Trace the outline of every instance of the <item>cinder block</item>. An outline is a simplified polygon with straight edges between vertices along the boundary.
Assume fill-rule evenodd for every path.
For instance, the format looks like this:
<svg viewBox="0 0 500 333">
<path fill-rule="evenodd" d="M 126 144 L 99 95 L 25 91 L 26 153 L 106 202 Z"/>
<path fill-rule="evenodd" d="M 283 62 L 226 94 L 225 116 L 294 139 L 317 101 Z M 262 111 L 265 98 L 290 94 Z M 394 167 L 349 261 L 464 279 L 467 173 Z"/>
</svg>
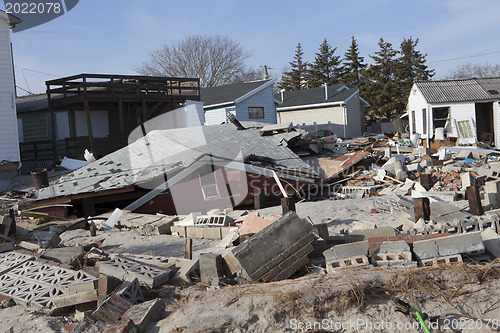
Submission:
<svg viewBox="0 0 500 333">
<path fill-rule="evenodd" d="M 461 174 L 462 190 L 464 190 L 471 186 L 475 186 L 475 179 L 470 172 L 465 172 Z"/>
<path fill-rule="evenodd" d="M 37 244 L 42 248 L 44 248 L 57 247 L 61 240 L 56 232 L 48 231 L 35 231 L 29 241 L 32 243 Z"/>
<path fill-rule="evenodd" d="M 136 278 L 131 281 L 126 281 L 117 289 L 115 293 L 122 298 L 128 300 L 130 303 L 135 304 L 139 303 L 144 302 L 144 296 L 141 289 L 139 282 L 137 278 Z"/>
<path fill-rule="evenodd" d="M 187 226 L 186 229 L 186 237 L 188 238 L 192 238 L 203 239 L 204 237 L 203 227 Z"/>
<path fill-rule="evenodd" d="M 171 228 L 171 232 L 174 233 L 178 233 L 180 237 L 186 237 L 187 233 L 187 227 L 183 226 L 172 226 Z"/>
<path fill-rule="evenodd" d="M 481 233 L 481 237 L 486 250 L 497 258 L 500 258 L 500 235 L 495 232 L 492 228 L 487 228 Z"/>
<path fill-rule="evenodd" d="M 205 239 L 218 240 L 222 239 L 221 230 L 221 228 L 219 227 L 200 227 L 199 229 L 203 230 L 202 231 L 203 237 L 201 238 Z"/>
<path fill-rule="evenodd" d="M 439 253 L 437 245 L 435 241 L 435 239 L 427 239 L 429 240 L 415 241 L 413 244 L 413 251 L 417 259 L 420 260 L 432 258 L 440 256 L 439 255 Z"/>
<path fill-rule="evenodd" d="M 459 253 L 455 255 L 427 259 L 421 260 L 422 266 L 428 267 L 426 266 L 436 266 L 440 265 L 457 263 L 461 263 L 463 262 L 462 257 Z"/>
<path fill-rule="evenodd" d="M 391 253 L 410 253 L 411 255 L 411 251 L 409 245 L 404 241 L 388 241 L 382 243 L 379 248 L 376 252 L 376 254 Z"/>
<path fill-rule="evenodd" d="M 357 256 L 349 258 L 345 258 L 336 260 L 331 260 L 326 262 L 327 273 L 333 273 L 337 270 L 340 269 L 365 267 L 371 266 L 368 258 L 365 254 L 361 256 Z"/>
<path fill-rule="evenodd" d="M 397 253 L 385 253 L 375 254 L 371 256 L 372 260 L 376 262 L 381 261 L 412 261 L 412 256 L 411 252 L 401 252 Z"/>
<path fill-rule="evenodd" d="M 472 232 L 452 235 L 450 236 L 434 239 L 437 245 L 439 256 L 442 257 L 458 254 L 479 254 L 484 253 L 485 249 L 481 236 L 481 232 Z"/>
<path fill-rule="evenodd" d="M 65 295 L 57 297 L 53 299 L 53 303 L 56 309 L 72 306 L 74 305 L 87 303 L 97 301 L 97 293 L 94 289 L 93 291 L 89 291 L 81 293 L 70 295 Z"/>
<path fill-rule="evenodd" d="M 223 276 L 224 272 L 223 261 L 221 254 L 209 253 L 202 253 L 199 258 L 200 277 L 202 282 L 209 281 L 214 285 L 218 285 L 219 281 L 219 278 Z"/>
<path fill-rule="evenodd" d="M 144 284 L 152 288 L 154 288 L 168 282 L 173 272 L 171 269 L 163 269 L 121 256 L 119 256 L 112 260 L 99 263 L 99 269 L 100 273 L 106 275 L 114 277 L 123 281 L 126 280 L 132 280 L 136 277 L 142 285 Z"/>
<path fill-rule="evenodd" d="M 224 258 L 231 272 L 240 274 L 246 278 L 260 279 L 266 272 L 263 268 L 268 263 L 293 245 L 294 243 L 308 240 L 307 236 L 313 232 L 314 228 L 312 224 L 299 218 L 296 213 L 291 211 L 284 215 L 278 220 L 269 225 L 254 235 L 248 240 L 233 248 Z M 257 277 L 254 273 L 258 271 L 263 275 Z"/>
<path fill-rule="evenodd" d="M 325 256 L 326 261 L 362 256 L 366 256 L 368 254 L 369 246 L 369 241 L 363 241 L 361 242 L 357 242 L 344 244 L 336 245 L 329 249 L 323 252 L 324 258 Z"/>
<path fill-rule="evenodd" d="M 136 326 L 138 332 L 141 333 L 145 332 L 148 326 L 159 319 L 165 308 L 165 304 L 162 299 L 158 298 L 135 305 L 131 306 L 123 315 L 123 320 L 131 320 Z"/>
</svg>

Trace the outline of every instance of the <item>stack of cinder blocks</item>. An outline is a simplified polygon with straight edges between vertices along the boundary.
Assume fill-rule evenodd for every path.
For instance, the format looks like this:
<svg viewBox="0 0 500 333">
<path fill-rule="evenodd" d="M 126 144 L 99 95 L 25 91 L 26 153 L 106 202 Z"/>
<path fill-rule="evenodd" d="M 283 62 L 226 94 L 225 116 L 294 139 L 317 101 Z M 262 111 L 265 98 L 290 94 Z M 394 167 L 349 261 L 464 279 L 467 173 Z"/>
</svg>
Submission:
<svg viewBox="0 0 500 333">
<path fill-rule="evenodd" d="M 316 237 L 313 232 L 315 227 L 310 223 L 299 218 L 295 212 L 288 212 L 279 219 L 263 229 L 241 244 L 232 249 L 224 258 L 231 273 L 236 273 L 245 278 L 251 281 L 256 281 L 260 280 L 265 282 L 281 280 L 287 278 L 306 264 L 309 260 L 307 255 L 314 250 L 311 243 Z"/>
</svg>

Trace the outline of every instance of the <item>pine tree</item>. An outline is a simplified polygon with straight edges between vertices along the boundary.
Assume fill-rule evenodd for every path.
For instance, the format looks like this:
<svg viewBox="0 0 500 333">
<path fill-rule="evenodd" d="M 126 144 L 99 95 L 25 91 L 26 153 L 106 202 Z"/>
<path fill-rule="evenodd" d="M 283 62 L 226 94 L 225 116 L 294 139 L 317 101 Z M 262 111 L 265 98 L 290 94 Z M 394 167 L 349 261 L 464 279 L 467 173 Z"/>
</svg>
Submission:
<svg viewBox="0 0 500 333">
<path fill-rule="evenodd" d="M 370 55 L 374 62 L 366 71 L 367 81 L 362 87 L 364 98 L 372 105 L 368 111 L 369 117 L 390 117 L 398 111 L 397 99 L 400 93 L 400 90 L 396 74 L 398 66 L 398 60 L 396 57 L 399 52 L 394 50 L 391 43 L 385 41 L 381 37 L 378 44 L 380 49 L 374 55 Z"/>
<path fill-rule="evenodd" d="M 419 39 L 413 40 L 411 36 L 409 39 L 403 39 L 400 46 L 400 53 L 401 55 L 398 60 L 399 66 L 397 73 L 399 79 L 402 83 L 404 87 L 403 89 L 408 93 L 414 81 L 419 80 L 429 80 L 434 74 L 434 70 L 429 70 L 426 64 L 426 54 L 421 54 L 420 51 L 416 50 L 416 46 L 418 45 Z"/>
<path fill-rule="evenodd" d="M 302 48 L 300 43 L 298 43 L 294 57 L 294 61 L 290 62 L 291 70 L 287 72 L 284 72 L 280 82 L 278 83 L 278 87 L 287 91 L 298 90 L 307 88 L 308 70 L 309 64 L 303 60 L 303 53 Z"/>
<path fill-rule="evenodd" d="M 309 83 L 312 88 L 321 86 L 326 83 L 331 86 L 337 84 L 339 80 L 340 72 L 340 57 L 334 55 L 337 48 L 332 48 L 325 38 L 321 44 L 316 55 L 314 63 L 311 64 L 309 72 Z"/>
<path fill-rule="evenodd" d="M 365 58 L 360 56 L 357 43 L 354 36 L 352 36 L 352 42 L 350 47 L 347 51 L 344 56 L 342 82 L 348 85 L 346 86 L 359 88 L 362 82 L 361 77 L 363 72 L 367 66 L 367 64 L 363 63 L 364 59 Z"/>
</svg>

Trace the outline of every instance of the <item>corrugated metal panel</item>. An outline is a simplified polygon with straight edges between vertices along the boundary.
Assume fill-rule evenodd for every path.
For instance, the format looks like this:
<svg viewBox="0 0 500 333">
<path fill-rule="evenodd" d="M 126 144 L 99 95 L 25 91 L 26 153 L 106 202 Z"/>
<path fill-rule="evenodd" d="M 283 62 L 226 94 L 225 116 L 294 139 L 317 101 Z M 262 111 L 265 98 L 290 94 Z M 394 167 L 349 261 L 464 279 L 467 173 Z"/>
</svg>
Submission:
<svg viewBox="0 0 500 333">
<path fill-rule="evenodd" d="M 428 103 L 460 102 L 463 101 L 478 101 L 491 99 L 491 97 L 479 84 L 475 79 L 468 79 L 464 80 L 455 80 L 433 81 L 419 81 L 415 83 L 421 91 Z"/>
</svg>

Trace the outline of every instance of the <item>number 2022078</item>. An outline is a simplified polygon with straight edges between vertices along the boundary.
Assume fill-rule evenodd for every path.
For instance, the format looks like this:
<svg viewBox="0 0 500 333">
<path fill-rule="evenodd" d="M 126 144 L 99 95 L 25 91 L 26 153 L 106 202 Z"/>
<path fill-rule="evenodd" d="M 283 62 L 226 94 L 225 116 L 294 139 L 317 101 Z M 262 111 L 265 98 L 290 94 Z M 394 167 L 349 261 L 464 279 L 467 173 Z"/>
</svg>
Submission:
<svg viewBox="0 0 500 333">
<path fill-rule="evenodd" d="M 63 10 L 60 3 L 56 2 L 24 3 L 13 3 L 5 2 L 6 9 L 6 13 L 11 14 L 46 14 L 53 13 L 58 14 L 62 12 Z"/>
</svg>

